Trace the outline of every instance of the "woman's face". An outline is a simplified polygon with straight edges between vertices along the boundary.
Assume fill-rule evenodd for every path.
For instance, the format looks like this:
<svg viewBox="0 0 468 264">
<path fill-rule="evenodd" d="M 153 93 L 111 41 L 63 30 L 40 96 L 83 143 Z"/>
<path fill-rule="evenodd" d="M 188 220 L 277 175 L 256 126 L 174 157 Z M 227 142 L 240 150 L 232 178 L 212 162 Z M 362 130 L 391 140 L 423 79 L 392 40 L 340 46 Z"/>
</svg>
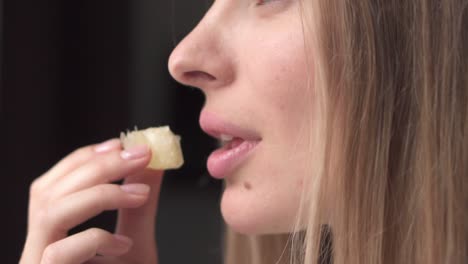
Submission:
<svg viewBox="0 0 468 264">
<path fill-rule="evenodd" d="M 312 149 L 310 138 L 315 103 L 307 84 L 307 80 L 312 81 L 312 69 L 307 67 L 301 21 L 299 0 L 217 0 L 199 24 L 174 50 L 169 60 L 169 71 L 176 80 L 184 84 L 200 88 L 206 96 L 206 101 L 200 116 L 200 125 L 205 132 L 225 141 L 224 147 L 212 153 L 207 163 L 208 169 L 212 176 L 225 179 L 225 188 L 221 202 L 221 210 L 226 223 L 240 233 L 252 234 L 288 232 L 292 230 L 299 203 L 304 177 L 310 174 L 311 162 L 310 153 Z"/>
</svg>

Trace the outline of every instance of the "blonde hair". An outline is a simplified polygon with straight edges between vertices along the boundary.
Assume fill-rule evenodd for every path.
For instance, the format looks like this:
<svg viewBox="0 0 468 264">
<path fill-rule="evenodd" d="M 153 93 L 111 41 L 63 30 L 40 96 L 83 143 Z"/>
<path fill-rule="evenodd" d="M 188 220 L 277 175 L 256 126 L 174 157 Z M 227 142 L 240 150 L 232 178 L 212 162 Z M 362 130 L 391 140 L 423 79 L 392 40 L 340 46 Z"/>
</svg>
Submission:
<svg viewBox="0 0 468 264">
<path fill-rule="evenodd" d="M 225 264 L 318 263 L 327 254 L 335 264 L 349 264 L 368 263 L 376 264 L 399 263 L 450 264 L 468 263 L 468 18 L 468 1 L 464 0 L 344 0 L 302 1 L 302 10 L 307 47 L 314 50 L 314 84 L 314 95 L 319 96 L 326 123 L 320 134 L 324 138 L 322 165 L 309 183 L 309 187 L 301 204 L 301 212 L 306 212 L 307 226 L 305 231 L 296 230 L 290 234 L 249 236 L 236 233 L 228 228 L 226 232 Z M 325 222 L 329 227 L 330 243 L 320 244 Z"/>
</svg>

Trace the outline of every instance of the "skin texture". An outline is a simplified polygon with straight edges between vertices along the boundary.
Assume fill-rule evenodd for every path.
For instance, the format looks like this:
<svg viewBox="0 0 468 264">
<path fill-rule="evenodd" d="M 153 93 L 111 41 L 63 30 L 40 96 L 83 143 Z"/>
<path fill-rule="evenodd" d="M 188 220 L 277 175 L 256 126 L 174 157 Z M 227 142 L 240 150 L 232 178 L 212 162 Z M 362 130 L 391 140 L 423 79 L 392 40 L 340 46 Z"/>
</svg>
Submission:
<svg viewBox="0 0 468 264">
<path fill-rule="evenodd" d="M 169 65 L 170 74 L 178 81 L 186 85 L 200 88 L 206 96 L 206 102 L 203 110 L 214 114 L 223 120 L 259 134 L 262 140 L 245 161 L 226 177 L 226 187 L 222 196 L 221 207 L 222 214 L 227 224 L 240 233 L 254 234 L 267 233 L 279 233 L 291 231 L 299 203 L 302 183 L 310 168 L 305 164 L 310 164 L 311 140 L 310 142 L 311 126 L 314 121 L 313 97 L 305 82 L 310 75 L 311 70 L 307 67 L 299 4 L 297 0 L 249 1 L 226 1 L 220 0 L 215 2 L 198 26 L 179 44 L 170 56 Z"/>
<path fill-rule="evenodd" d="M 72 264 L 87 263 L 157 263 L 156 245 L 154 239 L 154 226 L 163 172 L 145 169 L 151 157 L 151 153 L 147 147 L 137 147 L 123 151 L 119 140 L 115 139 L 96 145 L 87 146 L 76 150 L 34 181 L 30 189 L 30 197 L 28 223 L 28 232 L 20 264 L 37 263 L 46 264 L 53 263 Z M 92 228 L 68 237 L 66 232 L 105 210 L 114 210 L 119 209 L 115 235 L 97 228 Z M 120 186 L 110 182 L 124 179 L 124 185 Z"/>
<path fill-rule="evenodd" d="M 251 234 L 288 232 L 292 229 L 300 199 L 302 186 L 313 165 L 309 156 L 314 147 L 310 139 L 312 125 L 321 124 L 314 116 L 316 104 L 306 80 L 311 80 L 311 69 L 307 67 L 298 0 L 293 0 L 217 0 L 200 23 L 179 45 L 172 54 L 169 61 L 169 69 L 173 77 L 181 83 L 201 89 L 207 97 L 204 111 L 210 112 L 224 121 L 260 135 L 261 141 L 245 160 L 226 177 L 226 184 L 221 203 L 221 211 L 227 223 L 238 232 Z M 151 152 L 145 147 L 137 147 L 124 151 L 118 140 L 112 140 L 98 145 L 92 145 L 76 150 L 34 181 L 30 189 L 28 232 L 20 263 L 63 264 L 95 263 L 99 264 L 158 263 L 155 238 L 155 221 L 163 172 L 145 169 L 151 158 Z M 94 228 L 68 236 L 68 231 L 105 210 L 119 210 L 115 235 L 100 229 Z M 124 187 L 111 183 L 119 180 L 124 180 Z"/>
</svg>

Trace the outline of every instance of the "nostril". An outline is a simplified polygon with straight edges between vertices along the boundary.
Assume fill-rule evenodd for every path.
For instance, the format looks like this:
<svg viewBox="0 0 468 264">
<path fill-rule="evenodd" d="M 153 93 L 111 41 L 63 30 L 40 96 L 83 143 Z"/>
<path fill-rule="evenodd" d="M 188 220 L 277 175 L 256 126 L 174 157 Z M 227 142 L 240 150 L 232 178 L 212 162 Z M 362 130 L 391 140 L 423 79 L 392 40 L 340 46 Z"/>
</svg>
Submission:
<svg viewBox="0 0 468 264">
<path fill-rule="evenodd" d="M 185 72 L 183 76 L 184 79 L 189 82 L 210 81 L 213 81 L 217 79 L 214 76 L 202 71 L 191 71 L 189 72 Z"/>
</svg>

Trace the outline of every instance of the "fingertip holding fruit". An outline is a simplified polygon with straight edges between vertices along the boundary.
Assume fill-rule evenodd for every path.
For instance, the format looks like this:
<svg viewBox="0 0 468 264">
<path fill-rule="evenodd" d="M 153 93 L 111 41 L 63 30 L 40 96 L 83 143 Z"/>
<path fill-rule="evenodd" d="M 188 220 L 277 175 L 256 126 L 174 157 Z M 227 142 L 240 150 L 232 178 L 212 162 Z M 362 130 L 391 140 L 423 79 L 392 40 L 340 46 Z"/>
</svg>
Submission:
<svg viewBox="0 0 468 264">
<path fill-rule="evenodd" d="M 174 134 L 167 125 L 162 127 L 156 127 L 140 130 L 130 131 L 126 133 L 121 132 L 120 139 L 124 149 L 127 150 L 137 146 L 145 145 L 148 146 L 152 153 L 151 161 L 149 163 L 147 167 L 152 169 L 159 170 L 176 169 L 181 167 L 184 162 L 180 142 L 180 136 Z"/>
<path fill-rule="evenodd" d="M 109 152 L 109 151 L 117 149 L 121 147 L 121 141 L 118 139 L 114 139 L 111 139 L 99 144 L 94 147 L 94 151 L 97 153 L 102 153 Z"/>
<path fill-rule="evenodd" d="M 136 145 L 123 150 L 121 153 L 121 155 L 122 159 L 127 160 L 134 160 L 146 157 L 149 153 L 150 149 L 145 145 Z"/>
</svg>

